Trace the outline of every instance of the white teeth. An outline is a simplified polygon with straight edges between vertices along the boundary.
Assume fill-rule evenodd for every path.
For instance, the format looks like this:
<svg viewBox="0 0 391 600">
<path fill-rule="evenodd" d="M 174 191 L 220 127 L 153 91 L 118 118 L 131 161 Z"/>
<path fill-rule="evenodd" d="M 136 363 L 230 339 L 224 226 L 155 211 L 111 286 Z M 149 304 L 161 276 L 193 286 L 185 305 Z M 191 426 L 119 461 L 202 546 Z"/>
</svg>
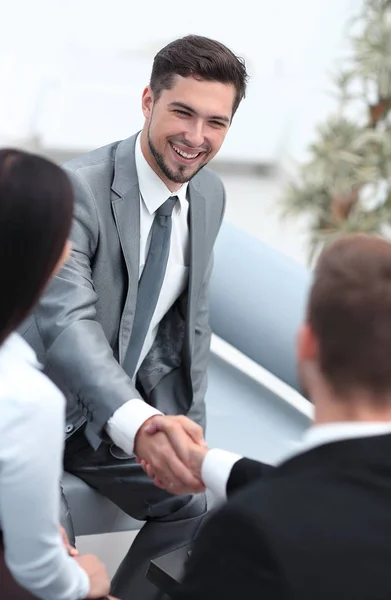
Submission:
<svg viewBox="0 0 391 600">
<path fill-rule="evenodd" d="M 189 154 L 184 152 L 178 148 L 176 146 L 172 145 L 173 148 L 178 154 L 187 159 L 193 159 L 197 157 L 200 153 L 199 152 L 195 154 Z"/>
</svg>

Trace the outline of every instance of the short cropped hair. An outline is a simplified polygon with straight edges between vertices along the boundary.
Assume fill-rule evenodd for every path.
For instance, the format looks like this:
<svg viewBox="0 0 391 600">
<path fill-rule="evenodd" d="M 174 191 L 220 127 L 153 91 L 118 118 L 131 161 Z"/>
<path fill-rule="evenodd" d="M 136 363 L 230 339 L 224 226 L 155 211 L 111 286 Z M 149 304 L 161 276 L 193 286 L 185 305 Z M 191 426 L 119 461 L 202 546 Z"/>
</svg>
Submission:
<svg viewBox="0 0 391 600">
<path fill-rule="evenodd" d="M 391 244 L 380 237 L 356 234 L 339 238 L 323 251 L 316 266 L 314 280 L 310 294 L 308 309 L 308 322 L 318 339 L 320 369 L 332 388 L 340 395 L 348 394 L 355 390 L 362 389 L 379 396 L 387 394 L 391 391 Z"/>
<path fill-rule="evenodd" d="M 150 81 L 150 86 L 157 101 L 163 90 L 173 88 L 175 74 L 184 77 L 191 76 L 199 80 L 216 81 L 226 84 L 233 84 L 236 90 L 236 94 L 232 114 L 234 115 L 241 101 L 245 96 L 248 77 L 244 60 L 238 57 L 222 43 L 206 37 L 195 35 L 189 35 L 173 41 L 160 50 L 156 55 L 154 59 Z"/>
</svg>

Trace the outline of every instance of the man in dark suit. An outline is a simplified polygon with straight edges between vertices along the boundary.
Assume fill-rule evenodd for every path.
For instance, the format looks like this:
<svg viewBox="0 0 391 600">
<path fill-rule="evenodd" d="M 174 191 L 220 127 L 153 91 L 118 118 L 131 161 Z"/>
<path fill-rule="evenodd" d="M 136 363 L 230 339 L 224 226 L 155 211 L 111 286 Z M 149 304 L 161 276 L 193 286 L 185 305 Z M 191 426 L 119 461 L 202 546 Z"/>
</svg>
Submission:
<svg viewBox="0 0 391 600">
<path fill-rule="evenodd" d="M 210 450 L 195 444 L 191 451 L 176 439 L 176 427 L 171 425 L 167 430 L 178 452 L 191 468 L 195 476 L 222 497 L 228 492 L 229 500 L 204 525 L 194 545 L 184 579 L 174 600 L 231 600 L 257 598 L 268 600 L 369 600 L 391 598 L 391 370 L 389 364 L 391 353 L 391 244 L 376 237 L 353 235 L 338 240 L 324 251 L 317 266 L 308 304 L 306 320 L 299 333 L 297 353 L 301 382 L 315 406 L 314 424 L 305 435 L 301 447 L 275 468 L 219 450 Z M 149 432 L 166 427 L 157 417 Z M 193 436 L 197 433 L 194 425 L 188 424 L 189 431 Z"/>
<path fill-rule="evenodd" d="M 72 250 L 69 260 L 51 284 L 31 319 L 20 329 L 26 340 L 34 347 L 49 376 L 59 385 L 68 399 L 65 468 L 93 486 L 133 517 L 147 521 L 117 573 L 113 583 L 113 593 L 123 599 L 154 600 L 159 593 L 145 578 L 150 559 L 193 540 L 207 509 L 204 494 L 174 496 L 155 487 L 135 460 L 135 454 L 149 461 L 158 474 L 170 477 L 170 492 L 203 491 L 203 487 L 176 456 L 164 432 L 152 437 L 144 434 L 140 427 L 157 414 L 186 415 L 204 427 L 205 420 L 204 400 L 209 349 L 208 296 L 213 246 L 223 218 L 226 195 L 220 178 L 205 166 L 219 152 L 235 112 L 245 94 L 247 76 L 244 62 L 221 43 L 199 36 L 188 36 L 168 44 L 155 56 L 150 82 L 142 94 L 142 108 L 145 119 L 142 131 L 123 141 L 116 142 L 75 159 L 64 165 L 75 192 L 75 218 L 71 236 Z"/>
</svg>

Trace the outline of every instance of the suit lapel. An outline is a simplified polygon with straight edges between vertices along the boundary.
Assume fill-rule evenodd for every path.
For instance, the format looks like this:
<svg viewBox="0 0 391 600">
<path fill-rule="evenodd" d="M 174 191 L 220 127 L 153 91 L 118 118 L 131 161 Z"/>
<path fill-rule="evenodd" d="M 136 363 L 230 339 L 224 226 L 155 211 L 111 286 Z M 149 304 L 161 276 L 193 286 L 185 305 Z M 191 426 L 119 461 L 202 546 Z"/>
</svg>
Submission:
<svg viewBox="0 0 391 600">
<path fill-rule="evenodd" d="M 200 192 L 196 181 L 194 179 L 189 186 L 190 224 L 189 222 L 190 238 L 190 262 L 189 285 L 187 316 L 187 338 L 189 347 L 190 354 L 194 335 L 197 302 L 202 282 L 203 274 L 205 270 L 205 237 L 206 221 L 205 198 Z"/>
<path fill-rule="evenodd" d="M 137 134 L 119 144 L 116 153 L 112 189 L 117 196 L 112 202 L 112 208 L 122 250 L 128 273 L 128 289 L 120 326 L 119 339 L 119 361 L 122 365 L 129 342 L 134 317 L 137 298 L 139 267 L 140 210 L 140 195 L 135 160 L 135 145 Z"/>
<path fill-rule="evenodd" d="M 122 365 L 128 346 L 134 317 L 137 298 L 139 267 L 140 209 L 140 196 L 135 159 L 135 151 L 136 135 L 118 144 L 115 157 L 114 174 L 112 189 L 116 196 L 112 201 L 112 209 L 119 238 L 127 269 L 129 281 L 127 295 L 121 321 L 119 337 L 119 361 Z M 194 335 L 197 302 L 205 268 L 205 240 L 206 220 L 205 199 L 199 189 L 196 176 L 189 184 L 189 220 L 190 242 L 190 262 L 186 341 L 190 354 Z"/>
</svg>

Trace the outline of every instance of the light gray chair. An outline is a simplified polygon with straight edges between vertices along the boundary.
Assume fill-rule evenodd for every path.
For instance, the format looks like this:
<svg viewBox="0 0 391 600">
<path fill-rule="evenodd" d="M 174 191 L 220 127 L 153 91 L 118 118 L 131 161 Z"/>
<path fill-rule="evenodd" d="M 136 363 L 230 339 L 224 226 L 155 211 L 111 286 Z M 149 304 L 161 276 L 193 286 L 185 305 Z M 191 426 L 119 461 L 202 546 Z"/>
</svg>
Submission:
<svg viewBox="0 0 391 600">
<path fill-rule="evenodd" d="M 216 335 L 293 388 L 298 388 L 295 367 L 295 337 L 303 315 L 311 274 L 304 268 L 231 224 L 224 224 L 216 244 L 214 272 L 211 287 L 211 327 Z M 207 437 L 209 445 L 225 448 L 255 458 L 273 463 L 298 439 L 310 420 L 282 398 L 220 357 L 212 354 L 209 369 L 209 383 L 206 401 L 207 409 Z M 143 524 L 127 516 L 110 502 L 74 476 L 65 473 L 63 483 L 71 511 L 76 535 L 83 535 L 138 529 Z"/>
<path fill-rule="evenodd" d="M 211 287 L 211 322 L 213 333 L 287 384 L 297 390 L 295 350 L 296 335 L 303 318 L 311 275 L 307 269 L 231 224 L 224 224 L 216 245 L 214 272 Z M 212 356 L 209 372 L 209 384 L 206 404 L 208 416 L 207 437 L 209 445 L 225 448 L 261 460 L 273 463 L 287 451 L 293 443 L 297 441 L 308 424 L 309 418 L 269 389 L 218 357 Z"/>
</svg>

